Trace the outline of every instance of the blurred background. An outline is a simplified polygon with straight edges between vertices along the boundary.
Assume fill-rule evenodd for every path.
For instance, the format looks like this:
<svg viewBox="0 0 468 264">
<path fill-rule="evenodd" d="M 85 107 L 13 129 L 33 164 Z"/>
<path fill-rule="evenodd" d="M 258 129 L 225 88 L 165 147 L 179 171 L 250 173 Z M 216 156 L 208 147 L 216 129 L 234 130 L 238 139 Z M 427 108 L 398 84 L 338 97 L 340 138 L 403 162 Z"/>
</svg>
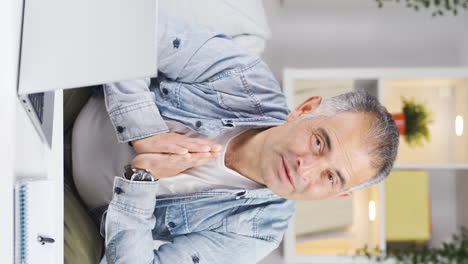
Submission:
<svg viewBox="0 0 468 264">
<path fill-rule="evenodd" d="M 461 236 L 461 226 L 468 227 L 468 208 L 464 205 L 468 200 L 468 140 L 464 122 L 468 115 L 468 71 L 468 11 L 461 6 L 454 14 L 454 1 L 384 1 L 379 9 L 379 1 L 369 0 L 284 0 L 280 1 L 263 1 L 271 35 L 267 42 L 262 56 L 282 85 L 291 108 L 309 96 L 320 95 L 326 98 L 353 90 L 365 90 L 377 96 L 397 120 L 404 116 L 400 123 L 404 126 L 396 166 L 385 184 L 354 193 L 352 197 L 297 203 L 296 214 L 280 248 L 276 250 L 261 263 L 361 263 L 368 258 L 357 259 L 352 257 L 366 246 L 369 251 L 407 248 L 411 246 L 441 248 L 444 242 L 451 243 L 453 234 Z M 429 8 L 424 7 L 424 2 L 429 2 Z M 420 5 L 416 8 L 414 2 Z"/>
</svg>

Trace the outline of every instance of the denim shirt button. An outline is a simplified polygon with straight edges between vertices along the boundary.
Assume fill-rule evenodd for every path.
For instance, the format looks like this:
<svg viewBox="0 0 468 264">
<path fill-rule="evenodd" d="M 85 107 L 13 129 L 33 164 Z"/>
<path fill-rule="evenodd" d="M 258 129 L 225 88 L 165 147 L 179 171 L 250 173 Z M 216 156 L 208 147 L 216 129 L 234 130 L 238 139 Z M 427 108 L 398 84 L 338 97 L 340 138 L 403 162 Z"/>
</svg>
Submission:
<svg viewBox="0 0 468 264">
<path fill-rule="evenodd" d="M 114 191 L 115 191 L 116 194 L 120 194 L 124 192 L 120 187 L 116 187 Z"/>
<path fill-rule="evenodd" d="M 233 127 L 234 125 L 232 120 L 226 120 L 226 122 L 225 126 L 229 127 Z"/>
<path fill-rule="evenodd" d="M 194 263 L 199 263 L 199 258 L 197 256 L 193 256 L 192 259 Z"/>
<path fill-rule="evenodd" d="M 236 194 L 236 200 L 239 199 L 244 198 L 245 197 L 245 193 L 247 192 L 243 191 Z"/>
<path fill-rule="evenodd" d="M 169 92 L 167 88 L 163 88 L 162 91 L 166 96 Z"/>
<path fill-rule="evenodd" d="M 197 128 L 201 127 L 202 126 L 202 122 L 201 121 L 197 121 L 195 124 Z"/>
<path fill-rule="evenodd" d="M 173 43 L 173 47 L 177 49 L 179 48 L 180 44 L 180 40 L 181 39 L 178 38 L 174 39 L 172 43 Z"/>
<path fill-rule="evenodd" d="M 170 222 L 168 223 L 169 227 L 173 228 L 177 225 L 173 222 Z"/>
<path fill-rule="evenodd" d="M 118 133 L 122 133 L 125 129 L 125 127 L 119 126 L 115 127 L 117 128 Z"/>
</svg>

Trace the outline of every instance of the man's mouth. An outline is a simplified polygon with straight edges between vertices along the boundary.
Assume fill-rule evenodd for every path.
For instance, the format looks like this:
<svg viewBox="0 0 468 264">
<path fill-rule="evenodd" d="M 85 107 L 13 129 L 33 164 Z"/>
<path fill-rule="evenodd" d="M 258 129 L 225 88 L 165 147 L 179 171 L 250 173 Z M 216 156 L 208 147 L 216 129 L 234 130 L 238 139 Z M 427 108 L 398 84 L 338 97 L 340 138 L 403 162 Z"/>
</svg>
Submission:
<svg viewBox="0 0 468 264">
<path fill-rule="evenodd" d="M 294 181 L 293 177 L 291 177 L 289 169 L 289 167 L 288 167 L 286 162 L 284 158 L 282 158 L 282 164 L 283 162 L 282 170 L 283 168 L 282 172 L 285 174 L 283 175 L 286 181 L 287 180 L 294 188 Z"/>
</svg>

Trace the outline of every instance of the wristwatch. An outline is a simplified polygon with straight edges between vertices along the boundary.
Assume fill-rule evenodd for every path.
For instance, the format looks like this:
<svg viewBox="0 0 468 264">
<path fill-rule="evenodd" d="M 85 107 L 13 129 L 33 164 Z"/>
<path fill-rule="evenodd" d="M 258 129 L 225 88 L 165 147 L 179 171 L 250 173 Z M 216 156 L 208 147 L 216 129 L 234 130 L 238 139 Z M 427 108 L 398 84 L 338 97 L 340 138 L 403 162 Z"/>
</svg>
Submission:
<svg viewBox="0 0 468 264">
<path fill-rule="evenodd" d="M 132 168 L 130 164 L 125 166 L 124 178 L 131 181 L 158 181 L 158 179 L 153 176 L 150 171 L 146 169 L 142 169 Z"/>
</svg>

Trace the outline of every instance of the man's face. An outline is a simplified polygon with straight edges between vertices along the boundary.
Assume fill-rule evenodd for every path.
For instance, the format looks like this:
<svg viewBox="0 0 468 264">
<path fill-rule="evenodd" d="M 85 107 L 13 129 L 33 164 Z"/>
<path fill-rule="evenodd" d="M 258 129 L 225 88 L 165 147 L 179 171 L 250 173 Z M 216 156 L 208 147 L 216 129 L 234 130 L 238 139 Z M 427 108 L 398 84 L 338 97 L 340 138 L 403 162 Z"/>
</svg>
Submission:
<svg viewBox="0 0 468 264">
<path fill-rule="evenodd" d="M 271 133 L 265 140 L 261 160 L 261 172 L 264 183 L 270 190 L 287 199 L 298 200 L 316 200 L 335 196 L 346 189 L 364 182 L 371 178 L 377 171 L 371 167 L 370 158 L 366 150 L 368 143 L 366 137 L 374 116 L 364 113 L 343 113 L 330 117 L 319 116 L 295 122 L 302 115 L 312 111 L 319 105 L 322 98 L 318 97 L 308 102 L 301 110 L 300 106 L 288 116 L 288 123 L 271 129 Z"/>
</svg>

